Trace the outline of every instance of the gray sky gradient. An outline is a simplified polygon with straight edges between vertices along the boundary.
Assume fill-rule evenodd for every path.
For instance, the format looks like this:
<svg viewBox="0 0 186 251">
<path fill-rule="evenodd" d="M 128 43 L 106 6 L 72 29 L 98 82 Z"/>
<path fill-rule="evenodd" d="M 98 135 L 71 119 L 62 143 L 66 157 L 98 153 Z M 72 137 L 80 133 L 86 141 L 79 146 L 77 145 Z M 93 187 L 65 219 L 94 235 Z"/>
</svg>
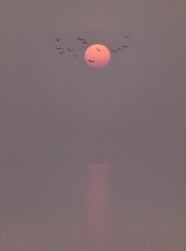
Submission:
<svg viewBox="0 0 186 251">
<path fill-rule="evenodd" d="M 185 207 L 186 151 L 186 73 L 185 69 L 186 55 L 186 35 L 185 31 L 186 15 L 186 4 L 184 0 L 131 1 L 76 1 L 20 0 L 14 1 L 0 0 L 0 24 L 1 34 L 0 61 L 1 65 L 0 84 L 0 187 L 0 199 L 2 207 L 40 205 L 53 203 L 60 204 L 59 197 L 72 203 L 80 203 L 83 196 L 83 183 L 84 167 L 89 163 L 109 163 L 112 167 L 112 181 L 113 200 L 117 203 L 136 203 L 140 202 L 154 205 L 163 203 L 169 207 Z M 112 54 L 111 60 L 108 66 L 102 69 L 93 69 L 86 65 L 83 56 L 86 46 L 79 44 L 76 37 L 85 37 L 90 44 L 101 43 L 111 49 L 126 43 L 131 46 L 120 53 Z M 61 56 L 53 47 L 59 46 L 74 48 L 80 56 L 74 59 L 66 54 Z M 62 37 L 62 41 L 56 43 L 54 36 Z M 124 35 L 132 36 L 130 40 L 125 40 Z"/>
</svg>

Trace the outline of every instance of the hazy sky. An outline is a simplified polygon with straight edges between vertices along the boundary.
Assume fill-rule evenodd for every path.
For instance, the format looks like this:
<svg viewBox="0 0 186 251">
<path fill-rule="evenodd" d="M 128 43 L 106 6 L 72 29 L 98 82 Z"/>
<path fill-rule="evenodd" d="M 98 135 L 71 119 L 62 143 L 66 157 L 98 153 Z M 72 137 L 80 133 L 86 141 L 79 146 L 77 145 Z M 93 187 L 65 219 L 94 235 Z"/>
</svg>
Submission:
<svg viewBox="0 0 186 251">
<path fill-rule="evenodd" d="M 0 0 L 0 28 L 1 32 L 0 63 L 0 197 L 2 207 L 11 206 L 31 206 L 55 203 L 61 205 L 65 200 L 71 203 L 79 203 L 83 194 L 84 167 L 90 163 L 109 163 L 112 167 L 112 176 L 111 180 L 113 197 L 113 201 L 130 204 L 137 202 L 153 205 L 157 203 L 181 207 L 185 204 L 186 156 L 186 38 L 185 26 L 186 22 L 186 0 L 158 0 L 154 1 L 144 0 L 87 1 L 81 0 L 31 0 Z M 83 57 L 87 45 L 82 45 L 77 41 L 77 37 L 84 37 L 90 44 L 101 43 L 112 49 L 127 43 L 131 46 L 119 53 L 111 54 L 111 61 L 107 67 L 100 69 L 89 68 Z M 61 55 L 53 48 L 58 45 L 75 49 L 80 57 L 75 58 L 67 54 Z M 62 38 L 60 42 L 55 41 L 54 36 Z M 129 35 L 131 39 L 126 40 L 123 35 Z"/>
</svg>

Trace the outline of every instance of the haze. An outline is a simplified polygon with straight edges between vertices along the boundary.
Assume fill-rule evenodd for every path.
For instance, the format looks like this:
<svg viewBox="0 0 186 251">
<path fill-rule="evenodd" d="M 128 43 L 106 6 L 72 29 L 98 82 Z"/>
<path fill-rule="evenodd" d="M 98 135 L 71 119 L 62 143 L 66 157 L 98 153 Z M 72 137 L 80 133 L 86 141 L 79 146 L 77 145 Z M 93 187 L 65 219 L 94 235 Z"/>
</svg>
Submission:
<svg viewBox="0 0 186 251">
<path fill-rule="evenodd" d="M 0 124 L 0 199 L 2 208 L 13 207 L 53 207 L 83 206 L 85 193 L 86 168 L 88 164 L 109 164 L 111 169 L 110 184 L 110 204 L 125 206 L 137 206 L 142 204 L 146 207 L 180 211 L 185 211 L 186 121 L 185 113 L 186 101 L 186 73 L 185 69 L 186 55 L 186 35 L 185 31 L 186 15 L 186 1 L 161 0 L 153 1 L 91 1 L 45 1 L 25 0 L 9 1 L 1 0 L 0 7 L 1 46 L 0 51 L 1 70 L 0 79 Z M 98 43 L 103 44 L 110 49 L 127 43 L 131 46 L 116 54 L 111 54 L 111 60 L 107 67 L 100 69 L 94 69 L 87 66 L 83 58 L 86 45 L 78 46 L 77 37 L 85 37 L 89 44 Z M 61 46 L 78 49 L 79 58 L 64 57 L 53 48 L 58 45 L 53 36 L 62 37 Z M 131 36 L 130 42 L 125 39 L 124 35 Z"/>
</svg>

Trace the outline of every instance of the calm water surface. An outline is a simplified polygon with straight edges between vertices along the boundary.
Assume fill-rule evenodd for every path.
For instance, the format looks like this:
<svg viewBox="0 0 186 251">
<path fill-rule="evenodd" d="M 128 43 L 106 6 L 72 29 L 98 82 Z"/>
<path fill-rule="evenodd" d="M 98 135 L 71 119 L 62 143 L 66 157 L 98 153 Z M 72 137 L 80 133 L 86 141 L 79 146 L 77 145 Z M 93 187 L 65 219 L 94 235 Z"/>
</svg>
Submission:
<svg viewBox="0 0 186 251">
<path fill-rule="evenodd" d="M 87 167 L 84 191 L 84 196 L 80 197 L 79 189 L 77 193 L 79 197 L 73 196 L 74 201 L 72 205 L 65 204 L 65 200 L 60 197 L 61 206 L 54 206 L 52 203 L 52 196 L 48 195 L 49 203 L 53 208 L 46 207 L 28 208 L 0 209 L 0 251 L 186 251 L 186 215 L 183 210 L 172 210 L 167 206 L 167 211 L 160 202 L 156 208 L 145 205 L 141 202 L 140 207 L 134 197 L 135 206 L 127 205 L 117 205 L 111 200 L 113 187 L 110 183 L 110 166 L 107 164 L 90 164 Z M 79 200 L 79 206 L 75 203 Z M 46 196 L 48 190 L 44 192 Z M 66 194 L 70 197 L 70 192 Z"/>
<path fill-rule="evenodd" d="M 186 218 L 184 214 L 174 213 L 144 213 L 143 210 L 127 210 L 119 208 L 108 208 L 106 217 L 100 218 L 100 211 L 90 215 L 86 210 L 65 209 L 61 210 L 37 209 L 20 209 L 0 209 L 0 251 L 7 251 L 75 251 L 125 251 L 186 251 Z"/>
</svg>

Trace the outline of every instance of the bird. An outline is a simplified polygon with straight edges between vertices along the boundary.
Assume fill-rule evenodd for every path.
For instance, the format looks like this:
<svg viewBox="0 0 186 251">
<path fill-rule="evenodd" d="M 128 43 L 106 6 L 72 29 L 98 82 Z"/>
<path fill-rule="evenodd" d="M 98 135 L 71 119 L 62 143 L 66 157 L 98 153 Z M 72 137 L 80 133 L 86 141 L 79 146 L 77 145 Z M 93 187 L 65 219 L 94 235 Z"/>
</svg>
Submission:
<svg viewBox="0 0 186 251">
<path fill-rule="evenodd" d="M 117 51 L 122 50 L 122 48 L 116 47 L 116 48 L 119 50 Z"/>
<path fill-rule="evenodd" d="M 57 49 L 57 50 L 61 50 L 59 49 L 63 50 L 63 48 L 59 47 L 53 47 Z"/>
<path fill-rule="evenodd" d="M 58 43 L 61 39 L 62 41 L 62 39 L 55 37 L 54 37 L 57 41 Z"/>
<path fill-rule="evenodd" d="M 68 44 L 66 45 L 72 47 L 73 48 L 70 48 L 68 47 L 63 46 L 63 42 L 63 37 L 61 34 L 62 39 L 59 37 L 54 36 L 53 39 L 55 39 L 58 43 L 61 39 L 62 41 L 62 42 L 53 45 L 53 48 L 57 49 L 56 50 L 56 52 L 60 53 L 61 55 L 65 54 L 66 55 L 68 54 L 71 58 L 73 57 L 78 59 L 75 59 L 75 61 L 79 59 L 80 55 L 81 54 L 75 54 L 79 52 L 77 51 L 76 51 L 75 47 L 72 46 L 72 45 Z M 111 49 L 110 51 L 111 53 L 115 53 L 119 52 L 118 55 L 124 53 L 124 48 L 125 49 L 131 46 L 132 45 L 129 45 L 130 40 L 125 40 L 125 38 L 128 39 L 132 38 L 123 32 L 122 36 L 123 38 L 123 42 L 122 40 L 120 45 L 120 43 L 116 44 L 115 45 L 114 49 Z M 79 44 L 85 44 L 85 48 L 89 46 L 90 43 L 85 38 L 79 37 L 75 37 L 75 39 L 79 45 L 80 47 L 81 45 Z M 97 54 L 101 55 L 103 51 L 103 48 L 101 47 L 95 47 L 100 45 L 98 43 L 94 48 L 94 53 L 98 52 Z M 95 62 L 93 59 L 87 59 L 89 60 L 84 59 L 90 64 Z M 123 52 L 120 53 L 121 50 L 123 50 Z M 97 64 L 97 60 L 96 59 L 96 64 Z M 125 44 L 124 46 L 123 43 L 125 43 Z M 61 46 L 64 48 L 60 47 L 60 46 Z M 128 45 L 126 45 L 127 44 L 128 42 Z M 83 47 L 84 49 L 84 46 Z"/>
<path fill-rule="evenodd" d="M 77 40 L 84 41 L 86 40 L 82 38 L 77 38 Z"/>
<path fill-rule="evenodd" d="M 70 52 L 74 50 L 72 49 L 67 48 L 67 50 Z"/>
</svg>

